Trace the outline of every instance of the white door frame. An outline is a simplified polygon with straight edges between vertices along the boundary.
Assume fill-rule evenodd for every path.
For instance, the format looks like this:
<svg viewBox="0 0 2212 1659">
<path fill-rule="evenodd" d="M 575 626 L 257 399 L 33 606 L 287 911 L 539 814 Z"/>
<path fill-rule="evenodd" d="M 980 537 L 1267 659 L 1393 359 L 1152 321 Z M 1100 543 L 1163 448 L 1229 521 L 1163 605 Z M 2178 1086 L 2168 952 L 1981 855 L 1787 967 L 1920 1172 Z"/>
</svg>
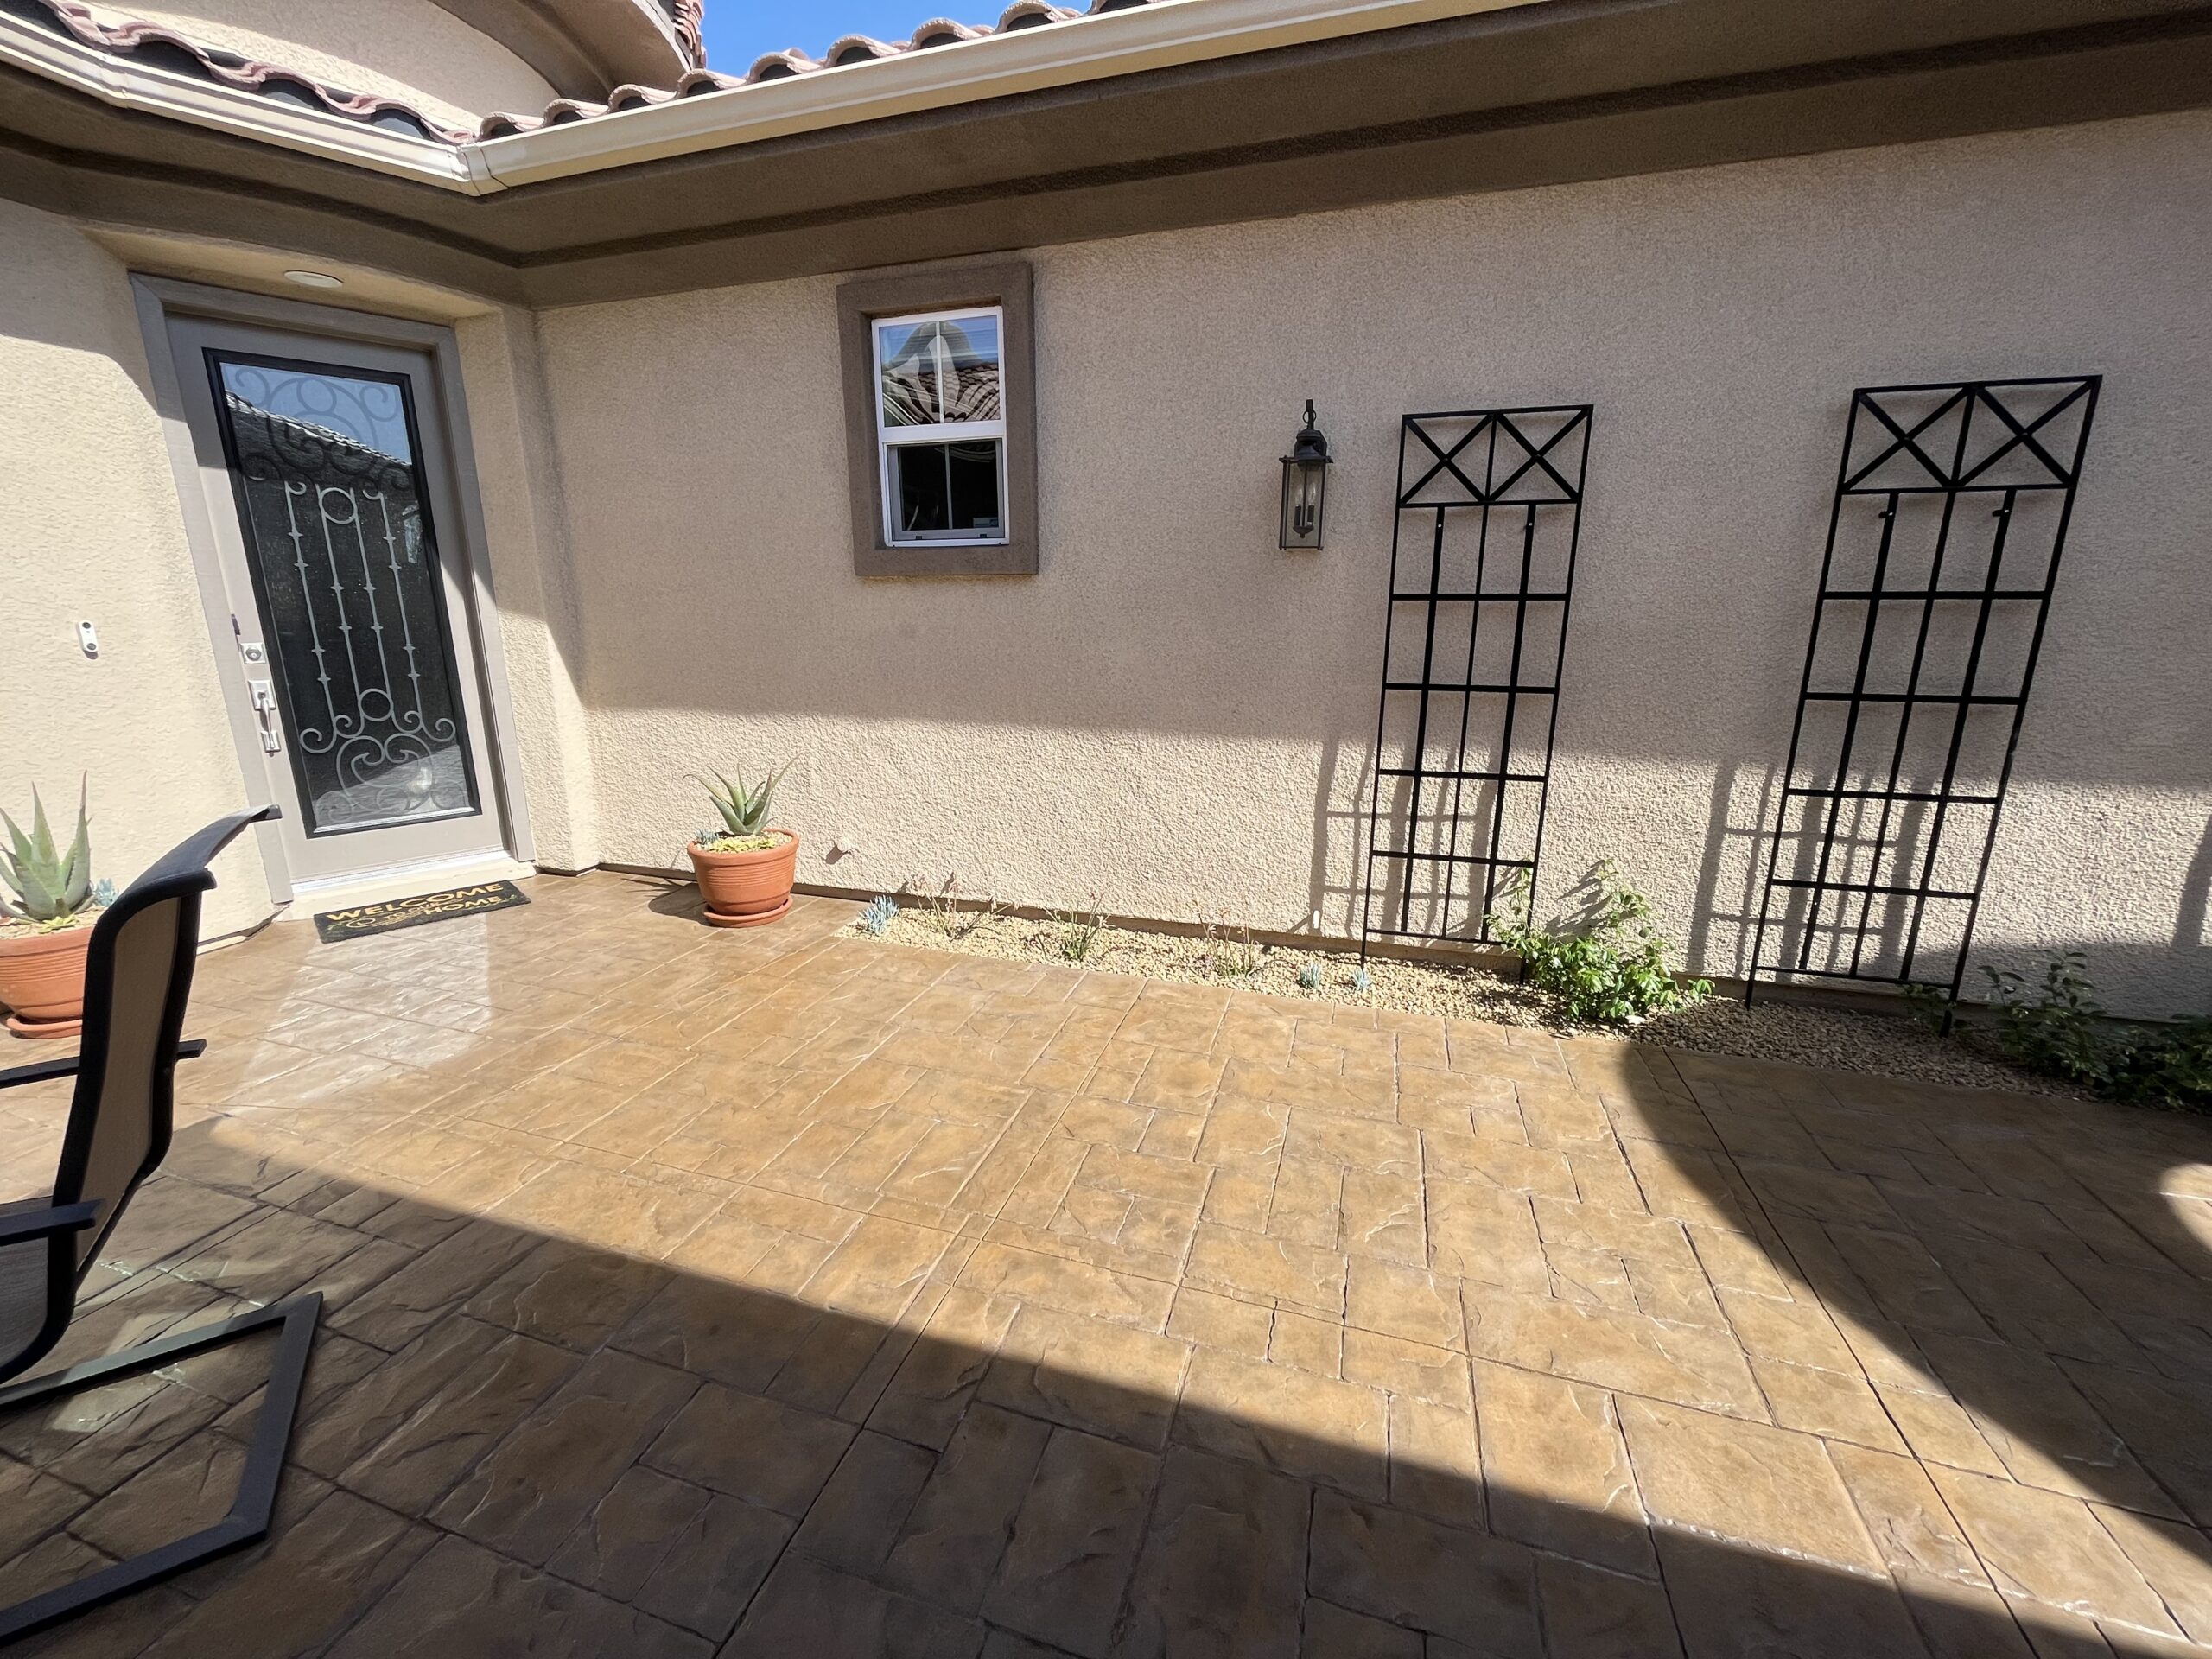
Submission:
<svg viewBox="0 0 2212 1659">
<path fill-rule="evenodd" d="M 457 534 L 440 534 L 440 554 L 461 562 L 467 625 L 474 630 L 492 779 L 496 798 L 486 808 L 498 814 L 508 856 L 524 867 L 534 861 L 534 842 L 519 765 L 519 741 L 507 681 L 456 340 L 448 327 L 133 273 L 130 279 L 150 372 L 152 393 L 171 459 L 209 638 L 219 663 L 226 650 L 233 650 L 230 601 L 218 553 L 217 535 L 170 345 L 168 319 L 179 315 L 282 328 L 341 341 L 412 348 L 429 355 L 432 386 L 454 449 L 448 461 L 461 510 Z M 220 672 L 219 678 L 251 805 L 268 805 L 263 772 L 246 760 L 260 753 L 260 728 L 240 675 Z M 279 831 L 264 823 L 256 829 L 274 900 L 289 905 L 296 893 Z M 347 888 L 406 890 L 409 870 L 365 871 L 347 880 Z"/>
</svg>

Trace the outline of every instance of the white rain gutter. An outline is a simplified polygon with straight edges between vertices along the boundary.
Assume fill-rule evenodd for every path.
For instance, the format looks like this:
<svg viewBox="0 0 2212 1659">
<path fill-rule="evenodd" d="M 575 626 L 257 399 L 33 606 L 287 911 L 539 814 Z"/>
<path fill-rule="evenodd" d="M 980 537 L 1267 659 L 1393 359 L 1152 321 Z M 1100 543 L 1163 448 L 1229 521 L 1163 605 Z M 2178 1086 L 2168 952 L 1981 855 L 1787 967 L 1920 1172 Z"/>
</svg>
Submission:
<svg viewBox="0 0 2212 1659">
<path fill-rule="evenodd" d="M 1540 0 L 1155 0 L 1150 4 L 672 100 L 458 146 L 422 139 L 123 59 L 10 16 L 0 16 L 0 61 L 71 86 L 107 102 L 468 194 L 487 194 L 521 185 L 1034 91 L 1459 16 L 1515 9 Z"/>
<path fill-rule="evenodd" d="M 931 48 L 480 142 L 467 148 L 471 173 L 488 187 L 518 185 L 986 99 L 1457 16 L 1516 8 L 1538 0 L 1154 0 L 1148 5 Z"/>
</svg>

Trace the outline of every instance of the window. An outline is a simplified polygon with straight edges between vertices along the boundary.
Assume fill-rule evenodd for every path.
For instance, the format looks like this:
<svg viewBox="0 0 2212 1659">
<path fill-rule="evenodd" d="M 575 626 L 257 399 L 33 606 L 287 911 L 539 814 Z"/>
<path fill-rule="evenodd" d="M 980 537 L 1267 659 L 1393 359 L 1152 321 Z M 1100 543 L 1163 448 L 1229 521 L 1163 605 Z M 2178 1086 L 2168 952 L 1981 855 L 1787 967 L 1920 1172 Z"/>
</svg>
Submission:
<svg viewBox="0 0 2212 1659">
<path fill-rule="evenodd" d="M 993 308 L 875 320 L 873 326 L 877 435 L 881 466 L 886 540 L 890 543 L 1002 543 L 1007 541 L 1005 402 L 1001 375 L 1003 312 Z"/>
<path fill-rule="evenodd" d="M 849 280 L 837 290 L 855 569 L 863 577 L 932 577 L 1031 575 L 1039 569 L 1032 271 L 1024 261 L 928 265 Z"/>
</svg>

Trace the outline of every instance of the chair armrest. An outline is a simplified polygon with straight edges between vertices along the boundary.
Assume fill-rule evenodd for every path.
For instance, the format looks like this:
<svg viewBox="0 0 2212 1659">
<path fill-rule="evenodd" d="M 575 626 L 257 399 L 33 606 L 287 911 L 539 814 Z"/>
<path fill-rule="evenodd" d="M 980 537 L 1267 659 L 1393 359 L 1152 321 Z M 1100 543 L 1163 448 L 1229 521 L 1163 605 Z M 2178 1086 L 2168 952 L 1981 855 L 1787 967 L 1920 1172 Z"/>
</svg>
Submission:
<svg viewBox="0 0 2212 1659">
<path fill-rule="evenodd" d="M 63 1205 L 0 1215 L 0 1246 L 17 1244 L 58 1234 L 79 1230 L 93 1224 L 100 1206 L 97 1201 L 88 1200 Z"/>
<path fill-rule="evenodd" d="M 74 1076 L 79 1069 L 79 1057 L 73 1055 L 58 1059 L 39 1062 L 0 1071 L 0 1089 L 31 1084 Z"/>
<path fill-rule="evenodd" d="M 0 1069 L 0 1089 L 40 1083 L 74 1076 L 79 1066 L 79 1056 L 69 1057 L 7 1069 Z M 175 1058 L 179 1060 L 195 1058 L 203 1055 L 207 1047 L 206 1039 L 190 1039 L 178 1044 Z"/>
</svg>

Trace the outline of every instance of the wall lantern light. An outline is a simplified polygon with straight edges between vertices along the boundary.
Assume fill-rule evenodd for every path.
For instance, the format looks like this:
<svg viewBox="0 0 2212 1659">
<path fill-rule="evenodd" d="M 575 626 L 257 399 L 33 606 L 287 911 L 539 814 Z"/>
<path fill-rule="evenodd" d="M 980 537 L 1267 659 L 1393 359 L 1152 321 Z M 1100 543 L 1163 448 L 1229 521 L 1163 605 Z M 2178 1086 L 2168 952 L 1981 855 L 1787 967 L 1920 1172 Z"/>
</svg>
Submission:
<svg viewBox="0 0 2212 1659">
<path fill-rule="evenodd" d="M 1296 435 L 1292 454 L 1282 458 L 1282 497 L 1279 544 L 1282 549 L 1321 550 L 1327 469 L 1332 464 L 1326 439 L 1316 425 L 1314 404 L 1308 398 L 1305 407 L 1305 428 Z"/>
</svg>

